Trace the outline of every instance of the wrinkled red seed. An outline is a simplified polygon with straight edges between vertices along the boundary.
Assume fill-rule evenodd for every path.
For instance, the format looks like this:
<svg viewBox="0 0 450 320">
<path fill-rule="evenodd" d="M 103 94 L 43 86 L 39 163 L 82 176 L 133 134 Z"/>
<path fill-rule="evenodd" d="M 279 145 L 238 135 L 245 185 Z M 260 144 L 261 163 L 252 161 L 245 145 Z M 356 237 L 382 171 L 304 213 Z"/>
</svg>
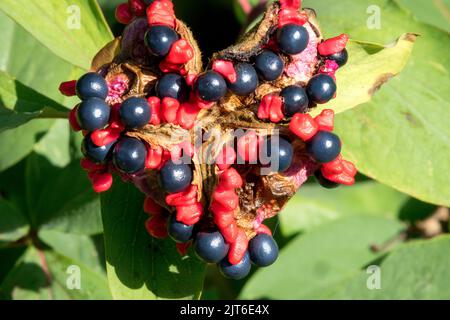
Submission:
<svg viewBox="0 0 450 320">
<path fill-rule="evenodd" d="M 192 205 L 179 206 L 175 209 L 177 209 L 177 215 L 176 217 L 177 221 L 181 222 L 187 225 L 193 225 L 197 223 L 200 219 L 203 214 L 203 209 L 201 204 L 200 203 L 196 203 Z"/>
<path fill-rule="evenodd" d="M 121 131 L 125 130 L 125 126 L 122 121 L 120 115 L 120 109 L 121 105 L 119 104 L 114 104 L 111 108 L 111 113 L 109 122 L 109 126 L 111 129 L 115 129 Z"/>
<path fill-rule="evenodd" d="M 220 170 L 224 170 L 228 168 L 233 164 L 235 163 L 236 159 L 236 153 L 233 148 L 229 146 L 225 146 L 220 152 L 217 157 L 216 160 L 216 164 Z"/>
<path fill-rule="evenodd" d="M 281 7 L 284 8 L 289 8 L 300 9 L 301 7 L 301 0 L 280 0 Z"/>
<path fill-rule="evenodd" d="M 232 223 L 227 226 L 227 227 L 220 229 L 220 231 L 224 238 L 227 243 L 231 244 L 235 242 L 236 242 L 237 236 L 238 236 L 239 228 L 235 222 Z"/>
<path fill-rule="evenodd" d="M 215 61 L 214 61 L 212 69 L 223 76 L 226 79 L 231 83 L 235 83 L 237 80 L 237 75 L 233 62 L 224 60 L 217 60 Z"/>
<path fill-rule="evenodd" d="M 89 172 L 98 171 L 102 171 L 106 170 L 106 166 L 102 164 L 98 164 L 89 159 L 85 158 L 83 158 L 80 160 L 80 164 L 83 169 Z"/>
<path fill-rule="evenodd" d="M 177 251 L 181 256 L 185 256 L 187 253 L 189 248 L 192 244 L 192 243 L 191 241 L 184 243 L 175 243 Z"/>
<path fill-rule="evenodd" d="M 73 108 L 69 114 L 69 122 L 71 127 L 73 131 L 77 132 L 82 130 L 82 129 L 78 122 L 77 117 L 77 112 L 78 106 L 77 106 Z"/>
<path fill-rule="evenodd" d="M 146 198 L 144 201 L 144 212 L 145 212 L 150 215 L 158 215 L 162 213 L 163 212 L 163 208 L 157 203 L 156 203 L 154 199 L 150 197 L 146 197 Z"/>
<path fill-rule="evenodd" d="M 232 189 L 241 188 L 243 184 L 243 182 L 242 178 L 238 172 L 234 168 L 230 168 L 221 173 L 220 178 L 219 184 L 221 188 L 228 189 Z"/>
<path fill-rule="evenodd" d="M 296 113 L 293 117 L 289 125 L 290 130 L 304 141 L 308 141 L 310 139 L 318 132 L 319 126 L 309 114 Z"/>
<path fill-rule="evenodd" d="M 155 215 L 146 220 L 145 225 L 147 231 L 151 236 L 155 238 L 162 239 L 166 238 L 168 236 L 167 227 L 167 218 L 163 215 Z"/>
<path fill-rule="evenodd" d="M 130 10 L 128 3 L 121 3 L 123 4 L 119 4 L 116 8 L 115 15 L 116 19 L 119 23 L 124 24 L 126 25 L 130 23 L 133 18 L 133 16 Z"/>
<path fill-rule="evenodd" d="M 260 233 L 266 234 L 270 236 L 272 236 L 272 233 L 270 229 L 266 225 L 262 224 L 255 230 L 257 233 L 258 234 L 262 234 Z"/>
<path fill-rule="evenodd" d="M 97 130 L 92 132 L 91 135 L 91 139 L 94 144 L 99 147 L 104 146 L 115 141 L 119 138 L 121 133 L 119 130 L 115 130 L 110 128 L 106 128 L 106 129 Z"/>
<path fill-rule="evenodd" d="M 155 0 L 147 9 L 147 16 L 148 22 L 150 26 L 155 25 L 165 25 L 175 29 L 176 25 L 176 19 L 173 7 L 172 1 L 168 0 Z"/>
<path fill-rule="evenodd" d="M 258 110 L 258 119 L 269 119 L 271 122 L 278 123 L 285 117 L 282 111 L 283 101 L 281 97 L 277 95 L 273 94 L 268 95 L 264 96 L 260 103 Z"/>
<path fill-rule="evenodd" d="M 195 185 L 191 185 L 187 190 L 177 193 L 167 195 L 165 200 L 168 205 L 173 206 L 193 205 L 193 204 L 197 203 L 198 189 L 199 188 Z"/>
<path fill-rule="evenodd" d="M 189 130 L 193 128 L 198 115 L 201 109 L 196 105 L 189 102 L 185 103 L 182 103 L 177 113 L 177 123 L 183 128 L 187 130 Z"/>
<path fill-rule="evenodd" d="M 230 225 L 230 224 L 235 223 L 234 211 L 228 211 L 222 206 L 218 203 L 217 202 L 213 202 L 210 207 L 211 212 L 215 213 L 214 214 L 214 223 L 220 228 L 225 228 Z"/>
<path fill-rule="evenodd" d="M 319 125 L 319 130 L 324 131 L 333 131 L 334 127 L 334 116 L 335 114 L 333 110 L 329 109 L 324 109 L 319 115 L 314 118 L 315 122 Z"/>
<path fill-rule="evenodd" d="M 168 97 L 164 97 L 162 101 L 162 112 L 163 118 L 166 122 L 174 124 L 177 124 L 177 113 L 180 106 L 180 105 L 179 101 L 173 98 Z"/>
<path fill-rule="evenodd" d="M 256 163 L 258 158 L 258 154 L 259 138 L 254 131 L 251 131 L 246 134 L 238 139 L 237 144 L 237 153 L 240 157 L 242 159 L 251 163 Z"/>
<path fill-rule="evenodd" d="M 328 39 L 324 41 L 318 45 L 318 50 L 321 56 L 327 56 L 340 52 L 345 48 L 349 38 L 347 34 L 342 34 L 338 36 L 333 38 Z"/>
<path fill-rule="evenodd" d="M 172 44 L 171 48 L 168 54 L 165 58 L 165 61 L 170 64 L 181 65 L 186 63 L 190 61 L 194 56 L 194 51 L 192 47 L 187 40 L 184 39 L 180 39 L 178 40 Z"/>
<path fill-rule="evenodd" d="M 64 82 L 60 84 L 59 89 L 60 93 L 64 95 L 69 97 L 77 95 L 76 94 L 76 85 L 77 81 L 75 80 L 70 81 Z"/>
<path fill-rule="evenodd" d="M 128 0 L 128 4 L 131 12 L 132 14 L 139 17 L 144 16 L 145 16 L 146 12 L 146 6 L 143 0 Z"/>
<path fill-rule="evenodd" d="M 237 195 L 234 190 L 227 190 L 219 187 L 218 186 L 213 193 L 213 199 L 220 204 L 226 209 L 231 211 L 237 208 L 239 204 L 239 199 Z"/>
<path fill-rule="evenodd" d="M 294 24 L 303 26 L 308 20 L 308 18 L 306 14 L 301 12 L 298 12 L 298 9 L 290 8 L 283 8 L 285 9 L 281 9 L 279 13 L 278 28 L 280 28 L 288 24 Z"/>
<path fill-rule="evenodd" d="M 145 167 L 148 169 L 155 169 L 160 167 L 162 162 L 163 154 L 163 148 L 159 146 L 153 147 L 151 147 L 147 145 L 147 155 Z"/>
<path fill-rule="evenodd" d="M 248 240 L 246 234 L 243 230 L 239 228 L 237 236 L 234 243 L 231 244 L 229 252 L 228 257 L 229 262 L 234 265 L 239 263 L 241 261 L 245 254 L 247 250 L 248 246 Z"/>
<path fill-rule="evenodd" d="M 93 172 L 92 174 L 88 174 L 91 180 L 93 188 L 96 193 L 101 193 L 106 191 L 110 189 L 112 185 L 113 181 L 113 178 L 111 173 L 107 172 Z"/>
<path fill-rule="evenodd" d="M 161 124 L 162 119 L 161 100 L 157 97 L 149 97 L 147 100 L 148 103 L 151 111 L 151 118 L 149 123 L 153 125 L 157 125 Z"/>
</svg>

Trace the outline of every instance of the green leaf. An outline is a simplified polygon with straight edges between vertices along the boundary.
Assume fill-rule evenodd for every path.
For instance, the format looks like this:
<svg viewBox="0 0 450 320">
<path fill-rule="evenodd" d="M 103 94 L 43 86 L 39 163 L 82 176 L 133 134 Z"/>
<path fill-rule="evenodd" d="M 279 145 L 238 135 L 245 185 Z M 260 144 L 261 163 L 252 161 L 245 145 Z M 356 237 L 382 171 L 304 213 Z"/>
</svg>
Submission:
<svg viewBox="0 0 450 320">
<path fill-rule="evenodd" d="M 46 132 L 54 122 L 55 120 L 39 119 L 28 123 L 27 123 L 17 128 L 1 132 L 0 133 L 0 148 L 3 152 L 0 153 L 0 172 L 11 167 L 24 158 L 32 151 L 36 143 L 42 139 L 45 136 Z"/>
<path fill-rule="evenodd" d="M 395 43 L 384 46 L 361 42 L 350 42 L 347 48 L 349 56 L 349 60 L 346 66 L 336 72 L 336 77 L 338 86 L 337 97 L 329 102 L 314 109 L 313 114 L 318 114 L 321 110 L 331 108 L 337 113 L 347 110 L 366 102 L 370 100 L 379 87 L 401 72 L 405 66 L 410 56 L 416 37 L 414 34 L 404 34 Z"/>
<path fill-rule="evenodd" d="M 62 0 L 55 2 L 34 0 L 28 1 L 4 0 L 0 2 L 0 9 L 31 34 L 46 47 L 58 56 L 79 67 L 85 69 L 89 69 L 91 60 L 98 50 L 100 49 L 113 38 L 96 1 L 94 0 Z"/>
<path fill-rule="evenodd" d="M 71 131 L 69 123 L 67 120 L 57 120 L 52 126 L 42 139 L 34 146 L 34 151 L 38 154 L 43 156 L 55 166 L 60 167 L 64 167 L 68 165 L 71 161 L 70 144 L 70 133 Z"/>
<path fill-rule="evenodd" d="M 39 116 L 46 111 L 52 113 L 52 117 L 60 116 L 62 117 L 67 114 L 67 110 L 56 102 L 48 98 L 25 86 L 5 73 L 0 70 L 0 133 L 6 129 L 17 127 L 25 123 L 31 119 Z"/>
<path fill-rule="evenodd" d="M 104 228 L 107 268 L 109 282 L 112 294 L 115 299 L 188 299 L 199 298 L 202 290 L 205 268 L 205 264 L 201 263 L 195 258 L 190 256 L 180 257 L 175 248 L 175 243 L 171 240 L 156 240 L 147 234 L 144 223 L 148 216 L 142 210 L 144 195 L 131 184 L 126 184 L 116 179 L 111 190 L 102 195 L 102 213 Z"/>
<path fill-rule="evenodd" d="M 258 269 L 245 285 L 240 295 L 241 299 L 315 299 L 321 291 L 351 276 L 366 264 L 378 257 L 380 253 L 375 253 L 370 250 L 370 245 L 382 243 L 398 233 L 403 226 L 394 220 L 379 217 L 365 216 L 353 216 L 331 222 L 315 229 L 303 235 L 298 236 L 283 248 L 276 263 L 269 267 Z"/>
<path fill-rule="evenodd" d="M 349 32 L 353 38 L 364 39 L 375 42 L 392 41 L 392 34 L 409 31 L 419 33 L 409 64 L 402 73 L 391 81 L 377 93 L 372 101 L 346 113 L 338 115 L 336 121 L 336 129 L 344 144 L 343 149 L 344 155 L 354 162 L 362 173 L 423 201 L 450 207 L 450 192 L 448 162 L 450 158 L 450 128 L 447 121 L 450 117 L 450 79 L 448 75 L 450 71 L 450 47 L 449 34 L 426 24 L 415 21 L 411 15 L 400 8 L 395 1 L 369 0 L 356 2 L 348 0 L 340 1 L 338 5 L 330 6 L 328 2 L 317 0 L 314 5 L 323 24 L 323 30 L 337 30 Z M 366 24 L 366 9 L 371 4 L 381 7 L 382 29 L 368 30 Z"/>
<path fill-rule="evenodd" d="M 447 235 L 430 240 L 422 241 L 416 241 L 403 245 L 389 255 L 386 259 L 382 261 L 380 268 L 380 289 L 375 289 L 369 290 L 366 284 L 370 275 L 366 272 L 361 272 L 348 279 L 334 286 L 324 289 L 322 298 L 339 299 L 385 299 L 389 300 L 404 299 L 420 300 L 425 299 L 450 299 L 450 293 L 448 289 L 450 286 L 450 278 L 448 275 L 448 265 L 450 265 L 450 256 L 447 251 L 450 245 L 450 237 Z"/>
<path fill-rule="evenodd" d="M 304 184 L 299 191 L 288 203 L 279 216 L 280 224 L 283 235 L 288 236 L 294 235 L 295 233 L 307 231 L 322 224 L 348 216 L 355 215 L 370 215 L 389 218 L 396 218 L 400 213 L 402 208 L 407 202 L 410 197 L 393 189 L 371 181 L 358 183 L 351 187 L 340 188 L 336 189 L 327 189 L 315 184 Z"/>
<path fill-rule="evenodd" d="M 450 33 L 450 9 L 449 11 L 450 4 L 450 0 L 436 0 L 432 1 L 414 0 L 397 0 L 395 1 L 405 9 L 410 11 L 415 17 L 419 21 L 427 23 L 442 29 Z"/>
<path fill-rule="evenodd" d="M 2 46 L 0 46 L 0 69 L 27 87 L 32 89 L 50 99 L 66 107 L 71 108 L 78 102 L 76 97 L 69 98 L 60 94 L 58 88 L 61 82 L 77 78 L 85 71 L 64 60 L 53 53 L 39 42 L 35 38 L 6 15 L 0 11 L 0 27 L 2 39 Z"/>
<path fill-rule="evenodd" d="M 7 200 L 0 197 L 0 247 L 4 243 L 12 242 L 17 240 L 26 235 L 28 231 L 27 222 L 26 218 L 24 217 L 22 213 L 12 202 Z"/>
<path fill-rule="evenodd" d="M 23 258 L 17 263 L 15 267 L 8 275 L 0 286 L 0 296 L 7 299 L 40 300 L 54 299 L 58 300 L 67 299 L 95 299 L 99 300 L 111 298 L 108 288 L 106 277 L 96 273 L 87 267 L 78 262 L 51 251 L 44 251 L 33 248 L 29 248 Z M 80 289 L 71 289 L 67 284 L 73 283 L 70 277 L 74 275 L 68 268 L 72 266 L 79 267 L 81 284 Z"/>
</svg>

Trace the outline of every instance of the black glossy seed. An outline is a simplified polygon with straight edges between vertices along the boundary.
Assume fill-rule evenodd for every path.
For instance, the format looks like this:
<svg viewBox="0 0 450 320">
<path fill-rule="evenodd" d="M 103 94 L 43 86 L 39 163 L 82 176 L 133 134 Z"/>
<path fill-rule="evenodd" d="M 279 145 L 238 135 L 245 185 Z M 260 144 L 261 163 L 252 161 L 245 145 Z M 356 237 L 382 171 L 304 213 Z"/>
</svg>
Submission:
<svg viewBox="0 0 450 320">
<path fill-rule="evenodd" d="M 163 167 L 160 172 L 161 183 L 164 190 L 170 193 L 175 193 L 183 191 L 189 187 L 192 181 L 192 170 L 190 166 L 186 164 L 181 163 L 177 164 L 170 160 Z"/>
<path fill-rule="evenodd" d="M 283 61 L 281 57 L 277 54 L 269 50 L 265 50 L 257 56 L 255 60 L 255 68 L 263 80 L 269 81 L 273 81 L 279 78 L 282 74 L 285 66 Z"/>
<path fill-rule="evenodd" d="M 168 233 L 171 238 L 175 241 L 179 243 L 185 243 L 191 240 L 193 233 L 194 225 L 190 226 L 176 220 L 176 214 L 172 214 L 169 220 L 168 226 Z"/>
<path fill-rule="evenodd" d="M 121 171 L 125 173 L 135 173 L 141 170 L 145 167 L 145 163 L 147 155 L 147 150 L 145 145 L 139 140 L 134 138 L 130 138 L 122 138 L 116 145 L 113 152 L 113 160 L 116 167 Z"/>
<path fill-rule="evenodd" d="M 268 266 L 274 263 L 278 257 L 278 247 L 275 241 L 272 236 L 265 234 L 261 233 L 252 238 L 249 243 L 249 252 L 251 260 L 255 265 L 262 267 Z"/>
<path fill-rule="evenodd" d="M 307 146 L 308 153 L 317 161 L 320 163 L 327 163 L 332 161 L 337 158 L 341 151 L 341 142 L 338 136 L 330 132 L 326 131 L 319 131 L 315 136 L 308 141 Z"/>
<path fill-rule="evenodd" d="M 90 98 L 98 98 L 104 100 L 108 97 L 108 86 L 106 80 L 100 75 L 96 73 L 92 72 L 84 75 L 77 81 L 76 86 L 76 92 L 78 96 L 81 100 L 86 100 Z"/>
<path fill-rule="evenodd" d="M 148 48 L 152 54 L 159 57 L 163 57 L 168 54 L 173 43 L 179 39 L 179 37 L 175 30 L 170 27 L 161 25 L 162 26 L 153 26 L 146 32 L 145 37 L 145 43 Z"/>
<path fill-rule="evenodd" d="M 318 104 L 323 104 L 331 100 L 334 96 L 336 92 L 336 84 L 334 80 L 331 76 L 324 74 L 319 74 L 311 78 L 307 86 L 306 91 L 308 96 L 310 100 Z"/>
<path fill-rule="evenodd" d="M 283 52 L 289 55 L 293 55 L 298 54 L 305 50 L 308 44 L 309 40 L 309 35 L 307 30 L 303 26 L 292 24 L 288 24 L 279 29 L 277 33 L 277 41 L 280 48 Z"/>
<path fill-rule="evenodd" d="M 198 257 L 202 260 L 207 263 L 217 263 L 224 259 L 227 254 L 229 249 L 229 245 L 225 241 L 223 237 L 219 231 L 209 232 L 199 232 L 195 237 L 194 245 L 194 249 Z"/>
<path fill-rule="evenodd" d="M 110 108 L 108 104 L 103 100 L 99 98 L 90 98 L 85 100 L 78 105 L 77 114 L 77 118 L 78 122 L 83 129 L 89 131 L 93 131 L 104 128 L 108 124 L 110 115 Z"/>
<path fill-rule="evenodd" d="M 134 97 L 130 97 L 121 104 L 120 111 L 120 116 L 123 122 L 127 128 L 132 129 L 136 129 L 144 127 L 145 125 L 149 123 L 151 116 L 151 112 L 150 107 L 146 99 L 142 98 Z"/>
<path fill-rule="evenodd" d="M 235 65 L 235 69 L 237 76 L 237 82 L 233 83 L 228 82 L 228 88 L 234 93 L 239 96 L 245 96 L 250 94 L 254 92 L 258 86 L 259 83 L 258 76 L 254 67 L 247 63 L 239 63 Z"/>
<path fill-rule="evenodd" d="M 332 55 L 325 57 L 330 60 L 334 60 L 340 67 L 344 66 L 347 63 L 348 59 L 348 53 L 346 49 Z"/>
<path fill-rule="evenodd" d="M 83 155 L 89 159 L 96 163 L 105 163 L 110 160 L 112 148 L 116 142 L 116 141 L 110 143 L 104 146 L 100 147 L 94 144 L 91 138 L 91 134 L 87 134 L 84 138 L 81 148 Z"/>
<path fill-rule="evenodd" d="M 301 86 L 292 85 L 285 88 L 281 91 L 280 96 L 283 97 L 284 103 L 283 108 L 283 112 L 286 117 L 291 117 L 297 113 L 306 113 L 308 110 L 309 100 L 306 92 Z"/>
<path fill-rule="evenodd" d="M 166 97 L 169 97 L 177 100 L 182 101 L 186 100 L 188 93 L 188 87 L 185 80 L 182 76 L 173 73 L 169 73 L 160 78 L 156 86 L 156 90 L 158 97 L 162 99 Z"/>
<path fill-rule="evenodd" d="M 214 71 L 208 71 L 199 76 L 195 84 L 195 91 L 202 100 L 210 102 L 214 102 L 219 100 L 226 95 L 227 89 L 227 85 L 225 79 L 221 75 Z"/>
<path fill-rule="evenodd" d="M 242 260 L 237 264 L 233 265 L 229 262 L 226 256 L 219 264 L 219 269 L 222 275 L 227 278 L 235 280 L 239 280 L 245 278 L 249 273 L 251 269 L 251 262 L 250 257 L 248 252 L 246 252 Z"/>
</svg>

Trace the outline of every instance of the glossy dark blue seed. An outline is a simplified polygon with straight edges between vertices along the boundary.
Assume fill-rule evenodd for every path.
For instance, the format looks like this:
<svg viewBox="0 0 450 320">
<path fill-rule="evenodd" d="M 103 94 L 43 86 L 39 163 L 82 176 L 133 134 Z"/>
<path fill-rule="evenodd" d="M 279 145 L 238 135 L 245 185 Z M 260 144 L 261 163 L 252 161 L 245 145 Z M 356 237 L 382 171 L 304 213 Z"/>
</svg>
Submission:
<svg viewBox="0 0 450 320">
<path fill-rule="evenodd" d="M 82 144 L 81 149 L 84 156 L 89 159 L 96 163 L 105 163 L 110 160 L 112 148 L 116 142 L 112 142 L 104 146 L 99 147 L 92 142 L 91 137 L 91 133 L 85 136 Z"/>
<path fill-rule="evenodd" d="M 250 257 L 248 252 L 246 252 L 242 260 L 237 264 L 233 265 L 229 262 L 226 256 L 219 264 L 219 269 L 222 275 L 227 278 L 235 280 L 239 280 L 245 278 L 249 273 L 251 269 L 251 262 Z"/>
<path fill-rule="evenodd" d="M 82 102 L 78 105 L 77 116 L 78 122 L 83 129 L 89 131 L 93 131 L 104 128 L 108 124 L 110 115 L 110 108 L 108 104 L 103 100 L 98 98 L 91 98 Z"/>
<path fill-rule="evenodd" d="M 287 170 L 291 165 L 293 157 L 293 148 L 290 142 L 283 138 L 279 137 L 272 137 L 267 139 L 263 145 L 264 146 L 261 151 L 266 153 L 265 155 L 261 155 L 261 159 L 267 158 L 270 163 L 271 169 L 275 172 L 283 172 Z"/>
<path fill-rule="evenodd" d="M 170 27 L 160 25 L 162 26 L 153 26 L 146 32 L 145 37 L 145 43 L 148 48 L 152 54 L 159 57 L 163 57 L 168 54 L 173 43 L 179 39 L 179 37 L 175 30 Z"/>
<path fill-rule="evenodd" d="M 145 163 L 147 155 L 147 151 L 146 147 L 143 142 L 137 139 L 128 137 L 126 138 L 122 138 L 116 145 L 113 152 L 113 161 L 115 166 L 121 171 L 125 173 L 135 173 L 141 170 L 145 167 Z"/>
<path fill-rule="evenodd" d="M 171 238 L 175 241 L 179 243 L 185 243 L 192 239 L 193 232 L 194 226 L 192 225 L 190 226 L 180 222 L 176 220 L 176 214 L 172 214 L 169 220 L 168 226 L 168 233 Z"/>
<path fill-rule="evenodd" d="M 348 53 L 346 49 L 332 55 L 325 57 L 330 60 L 334 60 L 340 67 L 344 66 L 347 63 L 348 59 Z"/>
<path fill-rule="evenodd" d="M 319 74 L 311 78 L 307 86 L 306 91 L 309 99 L 315 103 L 319 104 L 323 104 L 331 100 L 334 96 L 336 92 L 336 84 L 334 80 L 331 76 L 324 74 Z"/>
<path fill-rule="evenodd" d="M 279 78 L 282 74 L 285 66 L 283 61 L 281 57 L 277 54 L 269 50 L 265 50 L 255 58 L 255 68 L 262 79 L 269 81 L 273 81 Z"/>
<path fill-rule="evenodd" d="M 148 124 L 150 120 L 151 116 L 151 112 L 150 107 L 146 99 L 142 98 L 135 97 L 131 97 L 123 102 L 120 108 L 120 116 L 123 122 L 127 128 L 132 129 L 136 129 L 141 128 Z"/>
<path fill-rule="evenodd" d="M 339 184 L 329 180 L 324 177 L 321 171 L 322 170 L 316 170 L 316 171 L 314 174 L 317 181 L 320 185 L 327 189 L 333 189 L 338 187 L 339 185 Z"/>
<path fill-rule="evenodd" d="M 200 232 L 195 236 L 194 247 L 197 256 L 202 260 L 207 263 L 217 263 L 224 259 L 227 254 L 229 249 L 229 245 L 225 241 L 223 237 L 219 231 L 215 231 L 213 232 Z"/>
<path fill-rule="evenodd" d="M 306 113 L 308 110 L 309 100 L 306 91 L 300 86 L 293 85 L 285 88 L 281 91 L 280 95 L 284 101 L 283 112 L 286 117 L 291 117 L 297 113 Z"/>
<path fill-rule="evenodd" d="M 158 97 L 162 99 L 166 97 L 173 98 L 180 101 L 184 101 L 187 97 L 188 93 L 188 87 L 185 80 L 182 76 L 173 73 L 169 73 L 160 78 L 156 86 L 156 90 Z"/>
<path fill-rule="evenodd" d="M 106 81 L 103 77 L 96 73 L 92 72 L 93 73 L 88 73 L 84 75 L 77 81 L 76 86 L 76 92 L 78 96 L 81 100 L 85 100 L 91 98 L 98 98 L 104 100 L 108 97 L 108 86 Z"/>
<path fill-rule="evenodd" d="M 228 88 L 234 93 L 239 96 L 245 96 L 250 94 L 254 92 L 258 86 L 259 83 L 258 76 L 254 67 L 247 63 L 239 63 L 235 65 L 237 77 L 237 82 L 233 83 L 228 82 Z"/>
<path fill-rule="evenodd" d="M 190 166 L 186 164 L 176 164 L 170 160 L 164 166 L 161 170 L 160 173 L 162 187 L 169 193 L 175 193 L 183 191 L 189 187 L 192 181 L 192 170 Z"/>
<path fill-rule="evenodd" d="M 225 96 L 227 92 L 227 86 L 226 82 L 222 76 L 218 73 L 214 71 L 207 71 L 198 77 L 195 84 L 195 91 L 200 98 L 205 101 L 210 102 L 215 102 L 219 100 Z"/>
<path fill-rule="evenodd" d="M 312 139 L 308 141 L 307 146 L 307 151 L 314 159 L 320 163 L 327 163 L 335 160 L 341 151 L 341 142 L 338 136 L 330 132 L 326 131 L 319 131 Z"/>
<path fill-rule="evenodd" d="M 268 266 L 274 263 L 278 257 L 278 246 L 274 239 L 269 235 L 261 233 L 256 236 L 250 240 L 249 245 L 249 252 L 251 261 L 256 265 L 262 267 Z"/>
<path fill-rule="evenodd" d="M 302 26 L 293 24 L 289 24 L 284 26 L 277 31 L 277 41 L 280 48 L 283 52 L 289 55 L 293 55 L 298 54 L 305 50 L 308 44 L 309 40 L 309 35 L 307 30 Z"/>
</svg>

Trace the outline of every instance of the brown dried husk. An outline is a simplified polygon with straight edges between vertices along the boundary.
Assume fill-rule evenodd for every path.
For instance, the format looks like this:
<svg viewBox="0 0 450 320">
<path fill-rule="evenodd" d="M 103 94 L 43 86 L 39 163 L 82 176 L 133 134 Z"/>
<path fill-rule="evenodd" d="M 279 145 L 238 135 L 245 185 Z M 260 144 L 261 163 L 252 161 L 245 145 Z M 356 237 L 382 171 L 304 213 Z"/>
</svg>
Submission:
<svg viewBox="0 0 450 320">
<path fill-rule="evenodd" d="M 128 136 L 139 138 L 152 146 L 160 146 L 170 151 L 173 146 L 188 139 L 195 145 L 198 134 L 204 132 L 221 132 L 221 139 L 211 137 L 202 143 L 202 147 L 193 159 L 194 179 L 193 183 L 198 186 L 199 198 L 205 208 L 206 216 L 210 216 L 208 209 L 214 189 L 218 182 L 218 170 L 214 160 L 220 150 L 226 145 L 232 143 L 235 138 L 230 131 L 237 129 L 252 129 L 259 135 L 270 135 L 273 131 L 291 139 L 296 154 L 295 158 L 300 168 L 305 157 L 305 144 L 289 132 L 287 121 L 276 124 L 257 119 L 257 111 L 261 98 L 267 94 L 280 92 L 284 87 L 294 84 L 305 85 L 283 75 L 279 80 L 273 82 L 260 84 L 256 92 L 250 96 L 242 98 L 230 93 L 210 109 L 203 109 L 198 116 L 195 129 L 188 131 L 177 125 L 165 124 L 156 126 L 148 124 L 144 129 L 127 132 Z M 234 214 L 238 225 L 246 231 L 248 238 L 252 238 L 256 234 L 252 227 L 259 208 L 267 205 L 268 209 L 264 213 L 264 218 L 269 218 L 277 214 L 294 194 L 299 186 L 293 177 L 282 173 L 272 173 L 265 176 L 261 176 L 257 165 L 235 165 L 236 169 L 244 176 L 245 185 L 237 191 L 241 204 Z M 117 48 L 122 39 L 118 38 L 104 48 L 94 59 L 93 68 L 103 70 L 107 80 L 124 74 L 129 80 L 130 85 L 122 100 L 132 96 L 146 96 L 152 89 L 161 75 L 157 60 L 152 58 L 139 64 L 128 54 Z M 217 59 L 224 59 L 236 62 L 248 62 L 256 55 L 261 52 L 277 28 L 279 4 L 274 2 L 267 9 L 261 21 L 240 39 L 237 44 L 213 55 L 212 62 Z M 177 20 L 177 32 L 194 47 L 195 57 L 185 67 L 189 74 L 199 74 L 202 70 L 201 53 L 190 31 L 183 22 Z M 147 170 L 147 178 L 150 195 L 161 205 L 171 211 L 175 210 L 165 204 L 165 194 L 159 183 L 157 171 Z M 314 11 L 305 9 L 304 12 L 309 16 L 309 24 L 320 40 L 321 35 Z M 283 59 L 288 63 L 290 58 L 283 55 Z"/>
</svg>

